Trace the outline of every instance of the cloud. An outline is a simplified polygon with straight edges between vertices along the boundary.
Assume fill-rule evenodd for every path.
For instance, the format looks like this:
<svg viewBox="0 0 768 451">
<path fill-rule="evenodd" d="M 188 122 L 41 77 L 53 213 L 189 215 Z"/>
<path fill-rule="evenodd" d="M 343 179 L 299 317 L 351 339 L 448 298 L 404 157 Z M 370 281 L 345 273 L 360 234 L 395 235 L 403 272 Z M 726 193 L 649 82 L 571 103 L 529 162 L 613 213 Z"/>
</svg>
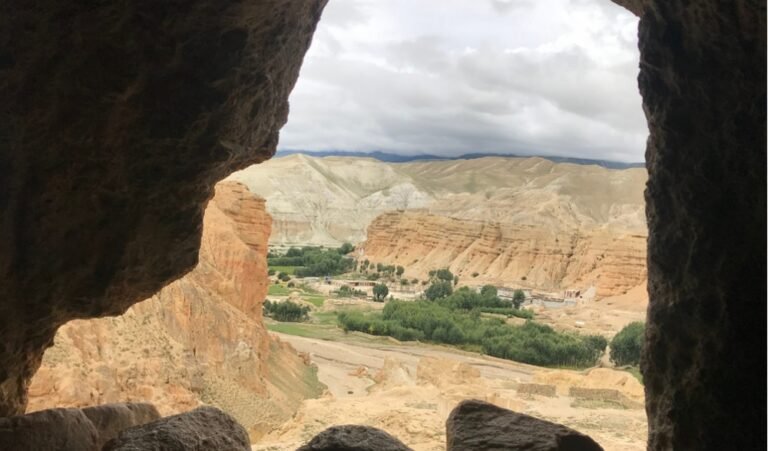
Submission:
<svg viewBox="0 0 768 451">
<path fill-rule="evenodd" d="M 387 0 L 336 0 L 329 2 L 291 98 L 290 120 L 281 133 L 280 149 L 343 150 L 380 150 L 402 153 L 429 153 L 452 155 L 473 152 L 559 155 L 642 162 L 647 131 L 637 87 L 638 55 L 636 40 L 637 19 L 606 0 L 565 0 L 468 2 L 461 0 Z"/>
</svg>

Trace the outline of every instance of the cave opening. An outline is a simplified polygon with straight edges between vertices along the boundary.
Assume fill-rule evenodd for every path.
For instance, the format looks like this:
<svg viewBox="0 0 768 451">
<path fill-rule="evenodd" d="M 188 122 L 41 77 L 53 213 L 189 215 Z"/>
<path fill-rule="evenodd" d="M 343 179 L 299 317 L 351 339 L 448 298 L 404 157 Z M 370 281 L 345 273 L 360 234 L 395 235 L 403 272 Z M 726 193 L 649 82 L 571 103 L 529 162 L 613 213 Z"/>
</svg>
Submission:
<svg viewBox="0 0 768 451">
<path fill-rule="evenodd" d="M 29 397 L 29 383 L 59 327 L 71 320 L 115 314 L 148 297 L 191 270 L 197 262 L 204 208 L 214 193 L 214 184 L 234 171 L 271 158 L 288 112 L 287 99 L 325 3 L 317 0 L 234 2 L 222 6 L 199 0 L 190 5 L 136 1 L 97 6 L 48 2 L 33 6 L 14 0 L 0 4 L 0 226 L 0 417 L 0 443 L 17 447 L 27 439 L 31 449 L 46 449 L 54 439 L 71 445 L 74 435 L 82 432 L 83 449 L 100 449 L 89 413 L 76 409 L 47 416 L 23 417 Z M 765 447 L 764 360 L 754 352 L 764 347 L 765 272 L 765 5 L 746 1 L 737 3 L 619 0 L 639 18 L 640 84 L 650 134 L 647 145 L 648 288 L 650 296 L 644 368 L 650 449 L 760 449 Z M 153 416 L 152 411 L 122 412 L 138 423 L 141 415 Z M 267 352 L 265 348 L 240 349 L 243 356 Z M 192 420 L 211 419 L 211 411 L 197 412 Z M 242 201 L 235 190 L 223 203 Z"/>
</svg>

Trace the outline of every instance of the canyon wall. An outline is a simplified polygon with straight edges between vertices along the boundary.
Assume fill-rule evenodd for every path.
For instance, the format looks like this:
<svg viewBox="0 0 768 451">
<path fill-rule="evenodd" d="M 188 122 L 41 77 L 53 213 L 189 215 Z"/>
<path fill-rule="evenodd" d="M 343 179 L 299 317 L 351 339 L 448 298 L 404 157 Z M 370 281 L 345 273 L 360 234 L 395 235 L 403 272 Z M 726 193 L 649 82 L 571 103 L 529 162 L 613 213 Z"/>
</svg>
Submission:
<svg viewBox="0 0 768 451">
<path fill-rule="evenodd" d="M 266 254 L 272 220 L 265 210 L 265 201 L 249 193 L 244 186 L 230 181 L 216 185 L 215 195 L 205 211 L 199 262 L 194 270 L 148 299 L 133 306 L 123 316 L 70 322 L 58 331 L 54 346 L 48 350 L 30 388 L 29 411 L 53 407 L 75 407 L 120 401 L 144 401 L 154 403 L 163 415 L 186 411 L 202 403 L 212 404 L 230 413 L 256 437 L 290 417 L 304 398 L 318 395 L 322 389 L 307 359 L 268 333 L 262 321 L 261 305 L 267 293 Z"/>
<path fill-rule="evenodd" d="M 594 286 L 597 298 L 620 295 L 646 282 L 646 235 L 637 231 L 626 231 L 613 227 L 590 227 L 579 229 L 567 227 L 543 227 L 538 225 L 453 218 L 426 213 L 411 211 L 385 213 L 376 218 L 368 228 L 368 238 L 362 245 L 363 258 L 378 263 L 401 265 L 406 268 L 405 277 L 425 278 L 430 270 L 447 266 L 467 284 L 493 283 L 555 292 L 570 289 L 586 290 Z"/>
</svg>

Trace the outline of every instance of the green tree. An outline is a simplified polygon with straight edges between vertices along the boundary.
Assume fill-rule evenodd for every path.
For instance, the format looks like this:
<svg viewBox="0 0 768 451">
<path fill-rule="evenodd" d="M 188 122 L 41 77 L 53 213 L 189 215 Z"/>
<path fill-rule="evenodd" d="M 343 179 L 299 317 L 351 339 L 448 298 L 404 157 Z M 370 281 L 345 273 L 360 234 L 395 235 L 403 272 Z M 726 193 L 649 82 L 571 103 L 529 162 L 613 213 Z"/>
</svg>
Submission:
<svg viewBox="0 0 768 451">
<path fill-rule="evenodd" d="M 433 301 L 444 298 L 451 295 L 453 291 L 452 283 L 449 281 L 441 280 L 433 283 L 426 289 L 424 294 L 428 300 Z"/>
<path fill-rule="evenodd" d="M 404 267 L 402 266 L 397 266 L 396 270 L 396 274 L 397 276 L 401 276 L 404 272 Z"/>
<path fill-rule="evenodd" d="M 286 273 L 283 272 L 278 275 L 278 279 L 284 282 L 287 282 L 291 280 L 291 276 Z"/>
<path fill-rule="evenodd" d="M 486 285 L 481 288 L 480 294 L 484 297 L 497 297 L 498 295 L 498 291 L 496 287 L 492 285 Z"/>
<path fill-rule="evenodd" d="M 350 243 L 346 242 L 342 244 L 342 246 L 338 248 L 338 253 L 344 255 L 348 254 L 354 250 L 356 248 Z"/>
<path fill-rule="evenodd" d="M 454 276 L 452 272 L 447 268 L 443 268 L 436 271 L 434 274 L 437 279 L 450 282 L 454 281 Z"/>
<path fill-rule="evenodd" d="M 457 286 L 459 281 L 459 278 L 456 274 L 453 279 L 453 282 L 454 286 Z"/>
<path fill-rule="evenodd" d="M 388 287 L 384 284 L 376 284 L 373 288 L 373 290 L 374 300 L 379 301 L 383 301 L 389 293 L 389 291 Z"/>
<path fill-rule="evenodd" d="M 632 322 L 623 328 L 610 342 L 610 360 L 617 365 L 638 365 L 640 361 L 642 348 L 644 339 L 644 332 L 645 324 L 642 322 Z"/>
<path fill-rule="evenodd" d="M 514 291 L 512 302 L 514 308 L 519 309 L 522 304 L 525 300 L 525 294 L 521 289 L 520 291 L 519 289 Z"/>
<path fill-rule="evenodd" d="M 272 276 L 275 275 L 275 270 L 273 269 L 269 269 L 268 272 L 268 276 Z"/>
</svg>

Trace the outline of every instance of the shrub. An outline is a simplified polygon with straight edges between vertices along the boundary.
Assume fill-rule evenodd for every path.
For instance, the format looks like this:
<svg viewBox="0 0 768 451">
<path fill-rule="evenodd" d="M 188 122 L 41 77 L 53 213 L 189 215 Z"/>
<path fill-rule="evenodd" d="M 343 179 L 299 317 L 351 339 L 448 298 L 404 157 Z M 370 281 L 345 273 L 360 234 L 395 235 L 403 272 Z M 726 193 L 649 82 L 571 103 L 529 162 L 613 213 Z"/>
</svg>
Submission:
<svg viewBox="0 0 768 451">
<path fill-rule="evenodd" d="M 378 280 L 380 276 L 379 275 L 378 273 L 371 273 L 366 277 L 368 281 L 369 280 Z"/>
<path fill-rule="evenodd" d="M 282 272 L 278 275 L 278 279 L 284 282 L 287 282 L 291 280 L 291 276 L 286 273 Z"/>
<path fill-rule="evenodd" d="M 451 282 L 454 281 L 454 276 L 452 272 L 447 268 L 445 268 L 434 271 L 434 275 L 434 277 L 440 280 L 445 281 Z M 432 276 L 433 274 L 432 272 L 430 272 L 430 276 Z"/>
<path fill-rule="evenodd" d="M 338 249 L 338 253 L 342 255 L 344 255 L 348 254 L 354 250 L 355 248 L 351 243 L 345 242 Z"/>
<path fill-rule="evenodd" d="M 402 266 L 397 266 L 396 269 L 396 274 L 397 276 L 401 276 L 404 272 L 404 267 Z"/>
<path fill-rule="evenodd" d="M 617 365 L 638 365 L 640 361 L 644 337 L 644 330 L 645 324 L 642 322 L 632 322 L 623 328 L 610 342 L 610 360 Z"/>
<path fill-rule="evenodd" d="M 498 296 L 498 291 L 496 287 L 492 285 L 486 285 L 481 288 L 480 294 L 483 296 L 494 297 Z"/>
<path fill-rule="evenodd" d="M 278 321 L 287 322 L 299 322 L 306 321 L 308 318 L 309 307 L 298 304 L 288 300 L 281 302 L 273 302 L 266 300 L 263 305 L 263 312 L 265 316 L 272 318 Z"/>
<path fill-rule="evenodd" d="M 292 281 L 291 281 L 287 283 L 287 287 L 291 288 L 295 287 L 295 283 Z"/>
<path fill-rule="evenodd" d="M 452 294 L 453 288 L 451 282 L 442 280 L 433 283 L 425 290 L 425 294 L 426 298 L 433 301 L 439 299 L 446 297 Z"/>
<path fill-rule="evenodd" d="M 479 273 L 477 272 L 473 272 L 472 275 L 473 278 L 475 278 L 479 276 Z"/>
<path fill-rule="evenodd" d="M 343 285 L 335 292 L 337 297 L 365 297 L 366 293 L 363 291 L 354 289 L 346 285 Z"/>
<path fill-rule="evenodd" d="M 405 286 L 409 285 L 409 280 L 405 278 L 403 278 L 400 280 L 400 284 L 403 286 Z"/>
<path fill-rule="evenodd" d="M 522 304 L 525 300 L 525 294 L 521 289 L 520 291 L 519 289 L 514 291 L 512 302 L 514 307 L 515 308 L 519 309 Z"/>
<path fill-rule="evenodd" d="M 376 284 L 373 288 L 373 292 L 374 300 L 379 301 L 383 301 L 389 293 L 389 291 L 388 287 L 384 284 Z"/>
<path fill-rule="evenodd" d="M 273 269 L 268 269 L 268 276 L 272 276 L 275 275 L 275 270 Z"/>
</svg>

